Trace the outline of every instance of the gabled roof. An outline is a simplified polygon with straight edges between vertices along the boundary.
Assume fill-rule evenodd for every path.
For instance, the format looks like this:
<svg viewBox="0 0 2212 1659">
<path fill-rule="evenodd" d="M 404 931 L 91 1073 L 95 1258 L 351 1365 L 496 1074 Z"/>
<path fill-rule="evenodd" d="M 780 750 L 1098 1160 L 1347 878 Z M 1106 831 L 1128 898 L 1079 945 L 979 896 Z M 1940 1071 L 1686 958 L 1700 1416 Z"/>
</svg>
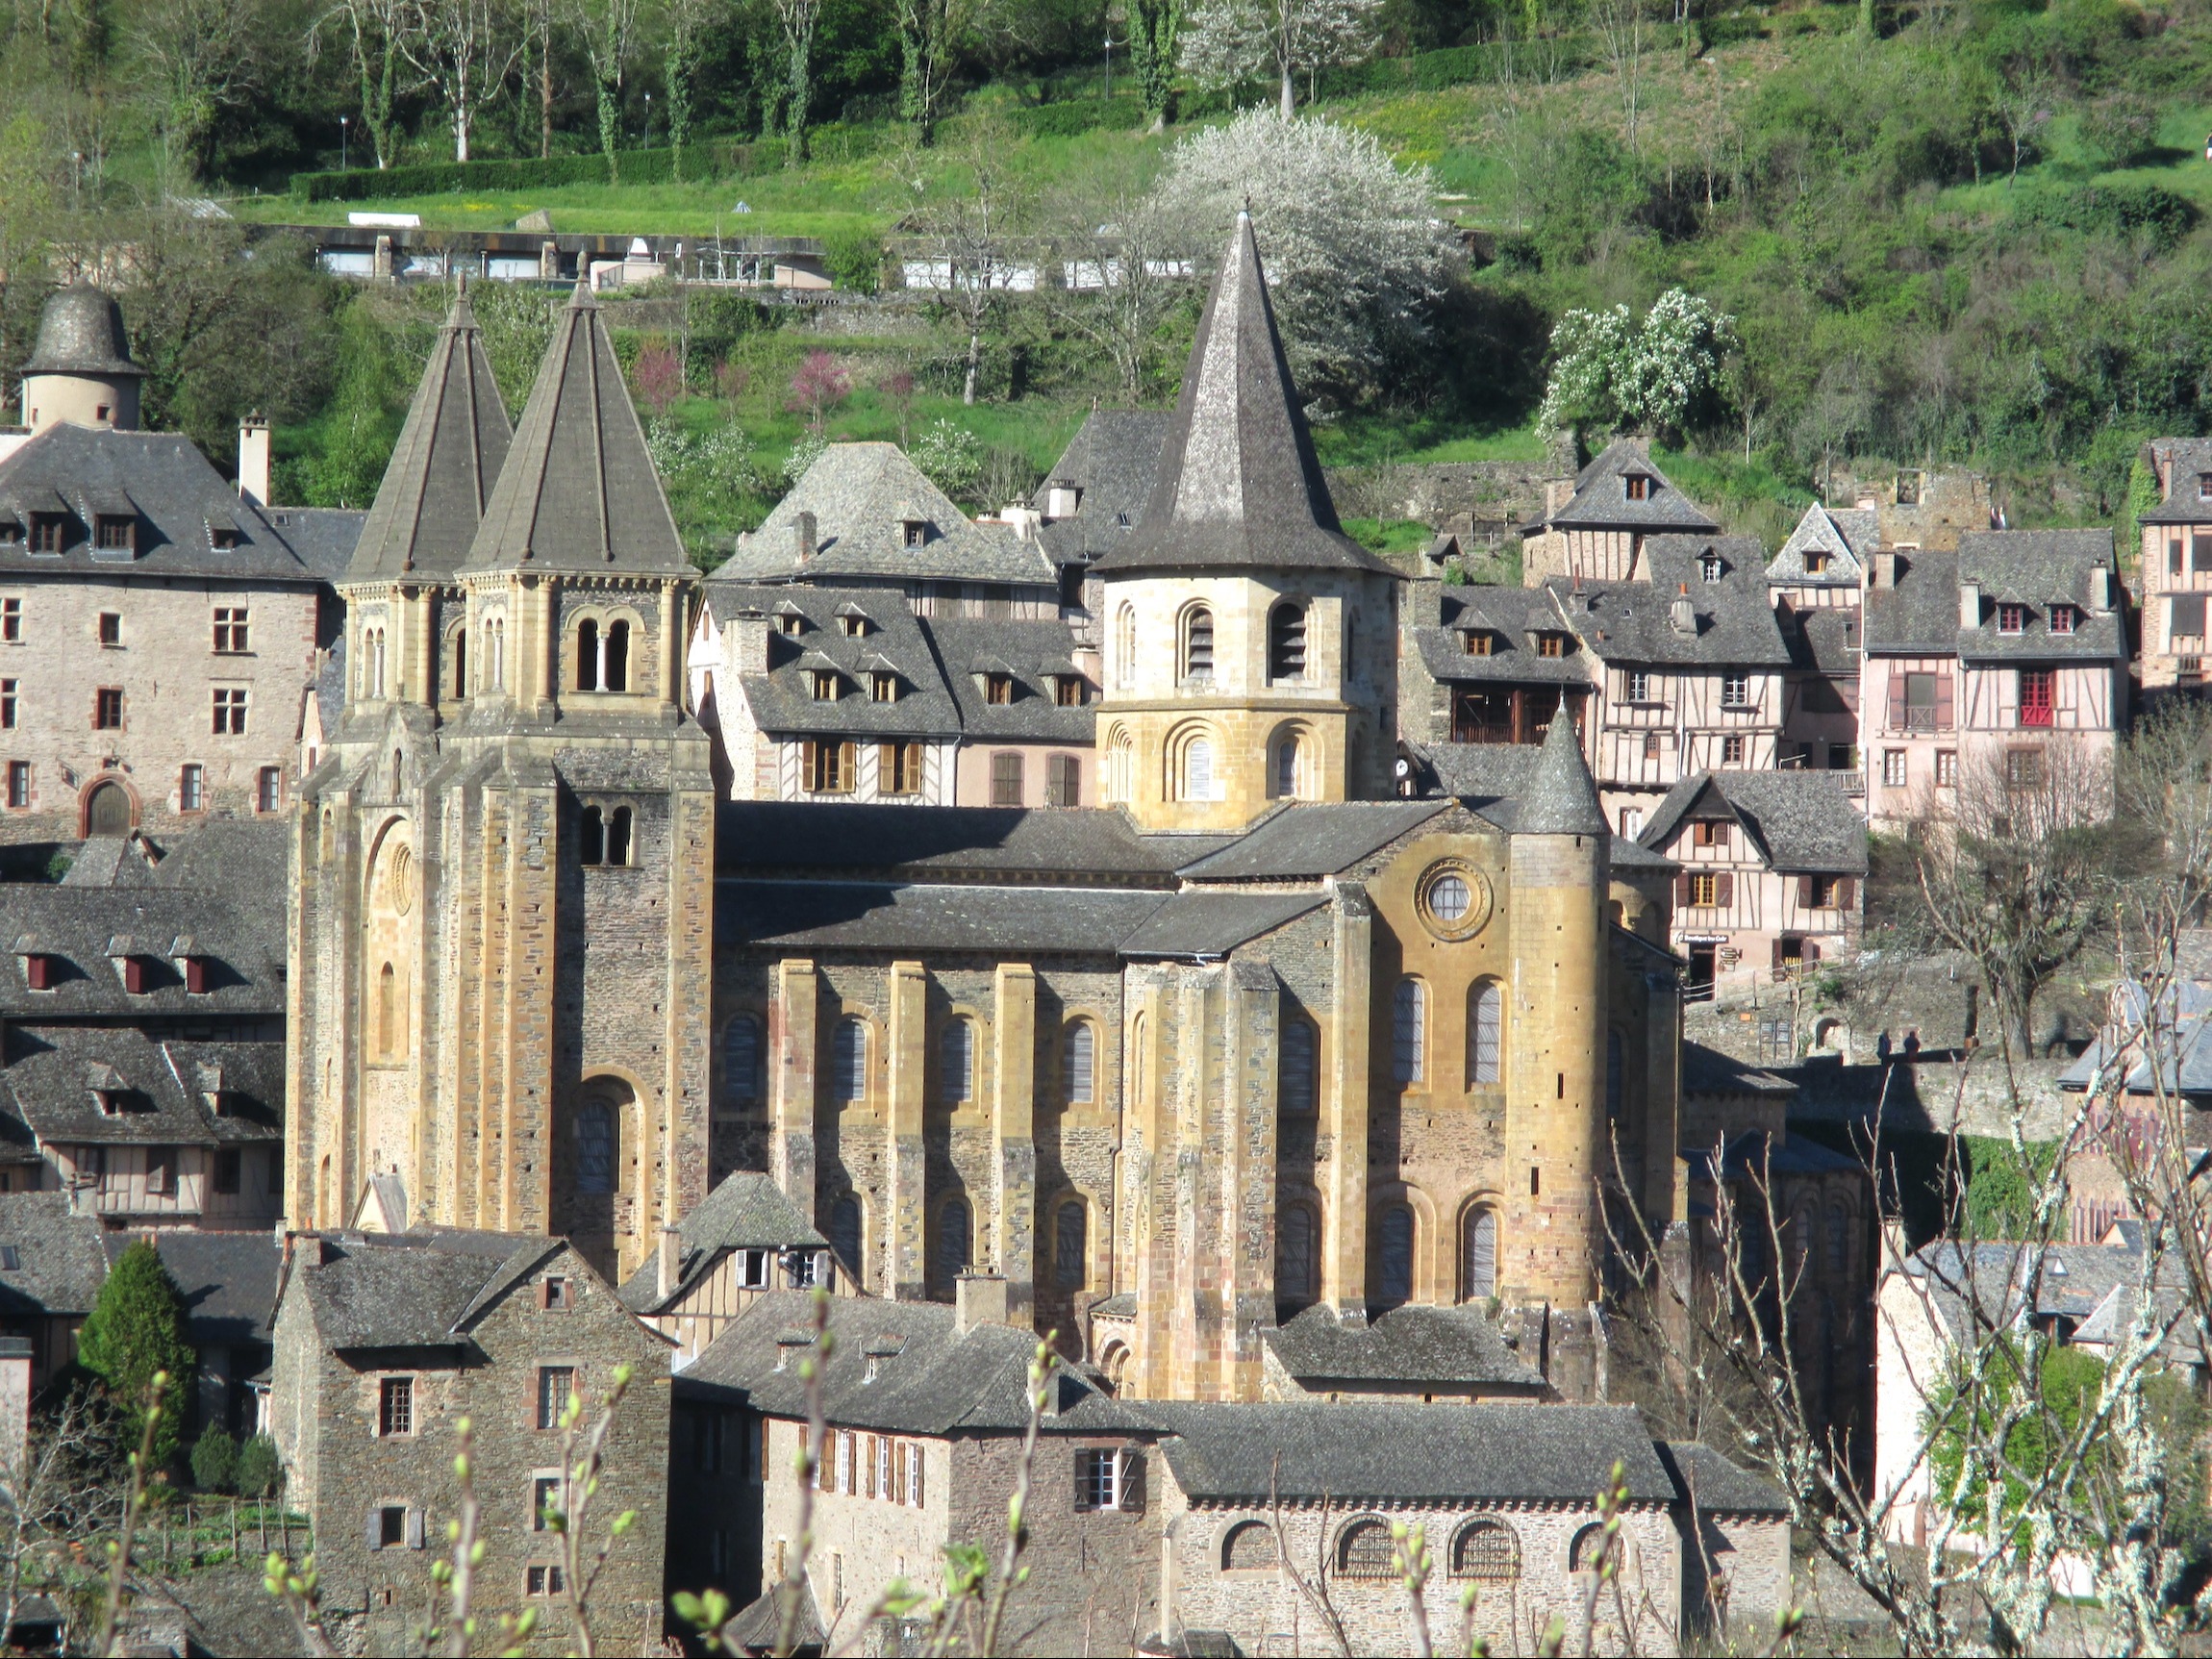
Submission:
<svg viewBox="0 0 2212 1659">
<path fill-rule="evenodd" d="M 1787 1516 L 1792 1508 L 1785 1493 L 1765 1476 L 1743 1469 L 1715 1449 L 1697 1442 L 1659 1442 L 1655 1449 L 1675 1478 L 1683 1499 L 1701 1513 L 1751 1516 Z"/>
<path fill-rule="evenodd" d="M 1152 493 L 1172 417 L 1169 411 L 1101 410 L 1092 412 L 1030 500 L 1034 510 L 1044 511 L 1053 486 L 1071 487 L 1080 491 L 1074 515 L 1044 522 L 1039 540 L 1055 563 L 1087 563 L 1122 545 L 1133 533 Z"/>
<path fill-rule="evenodd" d="M 1429 673 L 1439 681 L 1555 684 L 1586 689 L 1591 679 L 1590 665 L 1574 650 L 1553 658 L 1539 655 L 1534 636 L 1545 632 L 1571 636 L 1556 596 L 1547 589 L 1470 586 L 1443 591 L 1440 624 L 1414 628 L 1415 641 Z M 1466 649 L 1467 637 L 1475 630 L 1490 636 L 1489 653 L 1475 656 Z"/>
<path fill-rule="evenodd" d="M 510 444 L 512 432 L 465 290 L 457 290 L 449 314 L 440 331 L 393 453 L 362 531 L 346 579 L 358 582 L 445 576 L 457 570 L 468 553 Z"/>
<path fill-rule="evenodd" d="M 617 1293 L 634 1313 L 653 1313 L 669 1306 L 732 1250 L 828 1249 L 830 1242 L 807 1221 L 769 1175 L 753 1171 L 731 1172 L 677 1226 L 681 1251 L 678 1283 L 666 1296 L 659 1292 L 659 1260 L 650 1255 Z"/>
<path fill-rule="evenodd" d="M 1807 508 L 1794 530 L 1767 568 L 1768 581 L 1797 586 L 1858 586 L 1880 540 L 1877 513 L 1865 509 L 1832 509 L 1817 503 Z M 1816 577 L 1806 569 L 1805 554 L 1817 551 L 1828 554 L 1827 568 Z"/>
<path fill-rule="evenodd" d="M 1394 567 L 1344 535 L 1320 466 L 1277 331 L 1248 214 L 1241 214 L 1199 322 L 1149 501 L 1133 536 L 1096 561 L 1100 571 L 1328 568 L 1397 575 Z"/>
<path fill-rule="evenodd" d="M 1449 809 L 1448 801 L 1433 800 L 1316 803 L 1292 803 L 1274 812 L 1231 844 L 1186 865 L 1179 873 L 1187 880 L 1196 882 L 1315 879 L 1341 871 Z"/>
<path fill-rule="evenodd" d="M 2212 440 L 2189 438 L 2152 440 L 2146 447 L 2168 473 L 2171 486 L 2161 503 L 2138 520 L 2145 525 L 2182 525 L 2212 524 L 2212 499 L 2208 499 L 2199 480 L 2212 476 Z"/>
<path fill-rule="evenodd" d="M 1713 534 L 1720 525 L 1681 492 L 1651 460 L 1646 444 L 1632 438 L 1618 439 L 1576 475 L 1574 493 L 1564 506 L 1528 528 L 1622 528 L 1651 532 L 1672 531 Z M 1646 496 L 1639 500 L 1628 497 L 1626 480 L 1632 476 L 1646 480 Z"/>
<path fill-rule="evenodd" d="M 954 737 L 961 729 L 961 709 L 937 664 L 932 644 L 902 594 L 880 590 L 769 586 L 711 580 L 703 586 L 711 616 L 725 628 L 745 610 L 797 617 L 801 632 L 790 636 L 770 627 L 767 641 L 767 672 L 742 674 L 739 684 L 757 727 L 772 735 L 843 735 L 915 739 Z M 841 695 L 829 702 L 815 699 L 809 669 L 825 666 L 842 674 Z M 892 702 L 873 701 L 871 674 L 887 667 L 897 676 L 898 696 Z M 867 617 L 867 633 L 847 636 L 839 616 L 856 603 Z"/>
<path fill-rule="evenodd" d="M 474 1317 L 548 1257 L 566 1247 L 561 1240 L 545 1236 L 451 1229 L 392 1234 L 334 1231 L 301 1236 L 279 1297 L 298 1284 L 307 1295 L 323 1341 L 333 1349 L 448 1347 L 461 1345 Z M 578 1257 L 578 1270 L 589 1272 Z"/>
<path fill-rule="evenodd" d="M 1122 888 L 852 881 L 724 881 L 717 886 L 716 937 L 742 939 L 753 947 L 847 951 L 874 954 L 895 951 L 1037 951 L 1111 956 L 1164 902 L 1161 892 Z M 889 810 L 910 817 L 933 817 L 946 809 L 896 808 Z"/>
<path fill-rule="evenodd" d="M 205 1231 L 163 1227 L 146 1233 L 184 1297 L 189 1339 L 195 1346 L 206 1347 L 267 1341 L 282 1260 L 282 1248 L 270 1231 Z M 103 1241 L 111 1266 L 138 1236 L 127 1232 L 109 1232 Z"/>
<path fill-rule="evenodd" d="M 929 617 L 920 626 L 933 644 L 949 692 L 958 709 L 960 731 L 969 740 L 1047 742 L 1091 747 L 1095 737 L 1096 704 L 1058 705 L 1054 676 L 1077 674 L 1072 657 L 1073 638 L 1067 623 L 1057 620 Z M 989 702 L 986 677 L 993 671 L 1011 676 L 1013 699 L 1008 705 Z"/>
<path fill-rule="evenodd" d="M 1661 666 L 1782 666 L 1791 660 L 1767 590 L 1761 546 L 1755 539 L 1653 535 L 1643 545 L 1649 581 L 1602 582 L 1554 577 L 1545 583 L 1584 646 L 1606 662 Z M 1694 626 L 1687 631 L 1674 626 L 1673 604 L 1685 595 L 1690 602 Z M 1709 563 L 1719 579 L 1705 580 Z"/>
<path fill-rule="evenodd" d="M 1263 1338 L 1286 1371 L 1313 1392 L 1324 1392 L 1338 1381 L 1388 1381 L 1413 1387 L 1488 1385 L 1540 1392 L 1546 1385 L 1541 1372 L 1508 1345 L 1496 1321 L 1471 1305 L 1445 1307 L 1408 1305 L 1390 1310 L 1370 1323 L 1346 1323 L 1326 1307 L 1316 1303 L 1277 1328 L 1263 1332 Z"/>
<path fill-rule="evenodd" d="M 2110 528 L 2041 530 L 1968 531 L 1959 534 L 1958 582 L 1977 584 L 1983 618 L 1979 627 L 1960 627 L 1957 647 L 1964 660 L 1984 661 L 2124 658 L 2127 644 L 2118 611 L 2090 612 L 2092 571 L 2109 571 L 2110 591 L 2117 591 L 2113 538 Z M 2000 634 L 1996 605 L 2015 602 L 2027 608 L 2023 627 L 2018 635 Z M 2076 613 L 2073 633 L 2060 635 L 2050 632 L 2049 616 L 2054 605 L 2072 606 Z"/>
<path fill-rule="evenodd" d="M 1817 770 L 1700 771 L 1679 780 L 1657 805 L 1640 839 L 1646 847 L 1663 851 L 1680 832 L 1683 823 L 1698 807 L 1719 805 L 1739 823 L 1768 867 L 1782 872 L 1865 875 L 1868 866 L 1864 823 L 1831 772 Z"/>
<path fill-rule="evenodd" d="M 1057 583 L 1056 567 L 1039 544 L 1024 540 L 1002 524 L 972 522 L 895 443 L 873 441 L 829 444 L 758 529 L 739 536 L 733 556 L 713 573 L 717 579 L 834 585 L 855 579 L 965 581 L 1040 587 Z M 814 554 L 800 557 L 799 515 L 815 515 Z M 922 526 L 919 545 L 907 544 L 909 523 Z"/>
<path fill-rule="evenodd" d="M 8 1034 L 8 1061 L 0 1081 L 11 1108 L 43 1146 L 103 1144 L 231 1146 L 281 1144 L 285 1105 L 283 1043 L 156 1041 L 134 1025 L 15 1025 Z M 104 1090 L 114 1109 L 105 1110 L 93 1091 Z"/>
<path fill-rule="evenodd" d="M 956 807 L 920 810 L 894 804 L 749 801 L 721 803 L 717 808 L 716 870 L 720 878 L 839 875 L 846 879 L 895 878 L 943 882 L 1013 877 L 1027 881 L 1090 878 L 1094 884 L 1171 889 L 1175 869 L 1236 840 L 1226 836 L 1142 836 L 1120 810 Z"/>
<path fill-rule="evenodd" d="M 59 1192 L 0 1193 L 0 1318 L 33 1315 L 82 1316 L 89 1313 L 105 1281 L 109 1264 L 102 1243 L 103 1226 L 95 1216 L 71 1214 L 69 1194 Z M 14 1265 L 9 1266 L 5 1249 L 13 1249 Z"/>
<path fill-rule="evenodd" d="M 691 570 L 601 314 L 587 286 L 581 282 L 559 320 L 465 564 L 471 569 L 528 567 L 576 572 L 680 573 Z"/>
</svg>

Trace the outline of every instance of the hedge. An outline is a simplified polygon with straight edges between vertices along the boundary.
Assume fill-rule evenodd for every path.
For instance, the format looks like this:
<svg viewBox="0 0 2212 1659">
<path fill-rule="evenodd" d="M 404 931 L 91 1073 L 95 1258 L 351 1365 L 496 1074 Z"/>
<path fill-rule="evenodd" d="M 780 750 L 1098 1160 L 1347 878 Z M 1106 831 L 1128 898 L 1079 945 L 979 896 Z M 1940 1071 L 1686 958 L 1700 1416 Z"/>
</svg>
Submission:
<svg viewBox="0 0 2212 1659">
<path fill-rule="evenodd" d="M 607 157 L 597 153 L 524 159 L 405 164 L 380 169 L 368 168 L 292 174 L 290 193 L 308 202 L 361 200 L 608 183 Z M 683 154 L 683 175 L 695 180 L 766 170 L 783 163 L 785 140 L 769 138 L 747 142 L 703 142 L 687 146 Z M 618 179 L 625 184 L 666 184 L 675 180 L 677 152 L 670 147 L 617 152 Z"/>
<path fill-rule="evenodd" d="M 1015 113 L 1016 124 L 1032 137 L 1072 138 L 1095 130 L 1133 130 L 1144 123 L 1146 115 L 1141 100 L 1124 98 L 1108 100 L 1093 96 L 1023 108 Z"/>
</svg>

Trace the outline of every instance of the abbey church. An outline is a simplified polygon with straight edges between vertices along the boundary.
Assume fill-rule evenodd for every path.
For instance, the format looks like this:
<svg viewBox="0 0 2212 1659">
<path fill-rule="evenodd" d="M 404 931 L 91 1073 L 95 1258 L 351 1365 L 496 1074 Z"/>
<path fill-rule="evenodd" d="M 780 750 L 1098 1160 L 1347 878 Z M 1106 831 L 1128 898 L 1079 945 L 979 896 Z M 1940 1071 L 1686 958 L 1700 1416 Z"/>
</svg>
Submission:
<svg viewBox="0 0 2212 1659">
<path fill-rule="evenodd" d="M 1029 673 L 1010 645 L 975 645 L 892 575 L 839 591 L 697 576 L 684 555 L 599 311 L 580 289 L 511 428 L 465 297 L 455 302 L 345 575 L 344 707 L 299 795 L 292 852 L 286 1212 L 293 1229 L 349 1225 L 373 1201 L 392 1223 L 555 1232 L 617 1279 L 647 1269 L 674 1227 L 731 1173 L 764 1170 L 832 1248 L 847 1290 L 906 1300 L 989 1295 L 1137 1398 L 1256 1400 L 1399 1309 L 1446 1308 L 1468 1351 L 1496 1356 L 1505 1324 L 1541 1333 L 1489 1371 L 1587 1392 L 1571 1357 L 1604 1292 L 1607 1202 L 1638 1207 L 1658 1232 L 1681 1218 L 1679 959 L 1669 950 L 1677 866 L 1612 831 L 1571 721 L 1557 718 L 1498 789 L 1406 798 L 1398 788 L 1405 577 L 1342 533 L 1287 367 L 1249 224 L 1240 220 L 1207 303 L 1146 501 L 1061 595 L 1073 636 Z M 1095 758 L 1043 807 L 732 798 L 716 746 L 736 696 L 700 697 L 691 674 L 707 623 L 761 641 L 734 677 L 765 709 L 779 665 L 854 722 L 920 693 L 923 665 L 1014 711 L 1033 679 L 1042 704 L 1095 715 Z M 1356 1363 L 1384 1385 L 1430 1386 L 1380 1346 Z M 794 529 L 798 561 L 832 557 L 811 511 Z M 896 544 L 921 548 L 923 511 L 894 504 Z M 817 781 L 846 762 L 806 745 Z"/>
</svg>

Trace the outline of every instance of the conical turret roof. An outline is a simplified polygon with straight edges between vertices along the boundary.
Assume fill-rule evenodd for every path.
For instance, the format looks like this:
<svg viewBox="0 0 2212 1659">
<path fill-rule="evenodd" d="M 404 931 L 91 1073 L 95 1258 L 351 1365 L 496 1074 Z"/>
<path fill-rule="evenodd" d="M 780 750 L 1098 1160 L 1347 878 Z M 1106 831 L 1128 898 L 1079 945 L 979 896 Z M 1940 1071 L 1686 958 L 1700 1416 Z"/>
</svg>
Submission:
<svg viewBox="0 0 2212 1659">
<path fill-rule="evenodd" d="M 363 527 L 346 577 L 352 582 L 442 577 L 456 572 L 467 555 L 510 447 L 511 429 L 465 290 L 461 290 L 441 327 L 392 457 Z"/>
<path fill-rule="evenodd" d="M 56 290 L 44 304 L 33 355 L 22 370 L 27 374 L 83 374 L 113 379 L 129 377 L 143 378 L 144 371 L 132 361 L 119 306 L 111 295 L 82 278 Z"/>
<path fill-rule="evenodd" d="M 1100 571 L 1332 568 L 1398 574 L 1393 567 L 1344 535 L 1320 467 L 1272 314 L 1249 215 L 1242 213 L 1199 323 L 1149 503 L 1126 544 L 1104 555 L 1093 566 Z"/>
<path fill-rule="evenodd" d="M 601 315 L 586 286 L 580 282 L 555 331 L 465 565 L 472 569 L 529 566 L 577 571 L 682 572 L 691 569 Z"/>
<path fill-rule="evenodd" d="M 1545 742 L 1521 801 L 1520 813 L 1514 826 L 1517 833 L 1604 836 L 1610 833 L 1593 778 L 1585 762 L 1570 710 L 1563 706 L 1552 719 Z"/>
</svg>

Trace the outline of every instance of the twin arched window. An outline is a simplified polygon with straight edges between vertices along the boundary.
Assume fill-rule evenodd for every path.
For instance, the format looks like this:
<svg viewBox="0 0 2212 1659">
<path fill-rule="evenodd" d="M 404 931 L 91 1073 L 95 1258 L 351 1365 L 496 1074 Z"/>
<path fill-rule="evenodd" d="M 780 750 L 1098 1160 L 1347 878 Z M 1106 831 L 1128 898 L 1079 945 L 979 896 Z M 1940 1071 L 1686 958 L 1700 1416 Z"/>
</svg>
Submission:
<svg viewBox="0 0 2212 1659">
<path fill-rule="evenodd" d="M 596 620 L 586 618 L 578 623 L 576 638 L 576 689 L 580 691 L 627 691 L 627 662 L 630 641 L 630 624 L 619 618 L 609 623 L 603 631 Z"/>
<path fill-rule="evenodd" d="M 1181 677 L 1186 680 L 1209 680 L 1213 677 L 1215 663 L 1215 640 L 1214 621 L 1210 609 L 1201 605 L 1192 607 L 1184 613 L 1181 633 Z"/>
<path fill-rule="evenodd" d="M 970 1100 L 974 1093 L 974 1025 L 966 1018 L 956 1018 L 947 1022 L 941 1035 L 940 1063 L 941 1098 L 947 1104 L 958 1104 Z"/>
<path fill-rule="evenodd" d="M 758 1100 L 760 1093 L 759 1078 L 761 1027 L 757 1018 L 748 1013 L 733 1017 L 724 1030 L 724 1085 L 727 1097 L 734 1104 L 749 1104 Z"/>
<path fill-rule="evenodd" d="M 842 1104 L 861 1100 L 865 1093 L 867 1041 L 866 1025 L 859 1018 L 847 1017 L 839 1021 L 832 1034 L 831 1062 L 833 1099 Z"/>
<path fill-rule="evenodd" d="M 1399 1086 L 1409 1086 L 1424 1081 L 1425 1027 L 1425 988 L 1419 979 L 1408 978 L 1399 980 L 1393 996 L 1393 1043 L 1394 1075 Z"/>
<path fill-rule="evenodd" d="M 622 806 L 608 811 L 596 805 L 588 805 L 581 812 L 579 829 L 579 860 L 582 865 L 595 867 L 627 867 L 633 862 L 633 815 L 630 807 Z"/>
<path fill-rule="evenodd" d="M 1467 1074 L 1469 1087 L 1499 1083 L 1502 1077 L 1503 1001 L 1502 987 L 1496 980 L 1484 979 L 1470 987 L 1467 1021 Z"/>
<path fill-rule="evenodd" d="M 1269 679 L 1272 682 L 1301 680 L 1305 674 L 1307 637 L 1306 612 L 1303 606 L 1294 602 L 1286 602 L 1276 606 L 1270 613 L 1269 620 Z"/>
<path fill-rule="evenodd" d="M 387 695 L 386 663 L 386 630 L 381 626 L 364 628 L 362 636 L 362 660 L 360 671 L 360 696 L 364 699 L 381 699 Z"/>
<path fill-rule="evenodd" d="M 1095 1028 L 1089 1020 L 1078 1020 L 1068 1026 L 1065 1040 L 1063 1059 L 1065 1099 L 1068 1104 L 1091 1103 L 1095 1097 Z"/>
<path fill-rule="evenodd" d="M 499 615 L 491 615 L 483 619 L 486 645 L 484 689 L 490 691 L 504 691 L 504 616 Z"/>
<path fill-rule="evenodd" d="M 1313 1023 L 1295 1014 L 1285 1015 L 1278 1059 L 1278 1108 L 1281 1113 L 1309 1115 L 1318 1110 L 1318 1034 Z"/>
</svg>

